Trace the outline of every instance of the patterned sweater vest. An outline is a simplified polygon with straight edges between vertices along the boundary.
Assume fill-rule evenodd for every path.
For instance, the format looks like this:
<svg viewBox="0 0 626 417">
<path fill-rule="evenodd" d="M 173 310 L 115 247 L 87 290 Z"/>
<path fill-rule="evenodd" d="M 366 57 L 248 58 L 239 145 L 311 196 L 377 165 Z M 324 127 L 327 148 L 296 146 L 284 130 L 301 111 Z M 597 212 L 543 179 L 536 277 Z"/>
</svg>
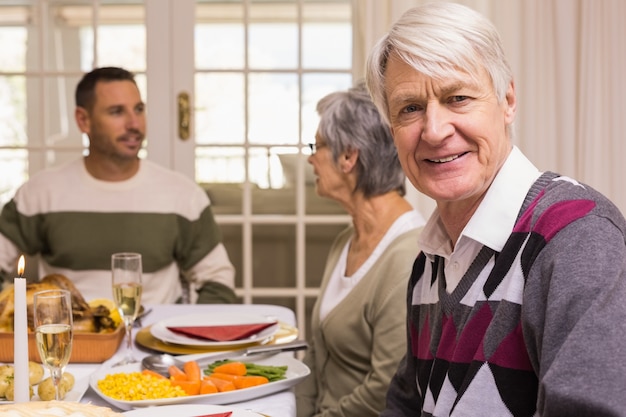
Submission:
<svg viewBox="0 0 626 417">
<path fill-rule="evenodd" d="M 408 294 L 410 347 L 423 416 L 473 415 L 506 416 L 532 416 L 536 414 L 538 380 L 528 356 L 522 331 L 521 314 L 524 286 L 528 272 L 542 249 L 558 231 L 573 221 L 586 215 L 596 204 L 591 200 L 561 200 L 538 212 L 537 206 L 545 194 L 545 186 L 558 175 L 546 172 L 535 183 L 527 196 L 510 237 L 500 253 L 484 246 L 452 293 L 447 295 L 443 271 L 444 259 L 438 256 L 430 263 L 422 252 L 415 262 Z"/>
</svg>

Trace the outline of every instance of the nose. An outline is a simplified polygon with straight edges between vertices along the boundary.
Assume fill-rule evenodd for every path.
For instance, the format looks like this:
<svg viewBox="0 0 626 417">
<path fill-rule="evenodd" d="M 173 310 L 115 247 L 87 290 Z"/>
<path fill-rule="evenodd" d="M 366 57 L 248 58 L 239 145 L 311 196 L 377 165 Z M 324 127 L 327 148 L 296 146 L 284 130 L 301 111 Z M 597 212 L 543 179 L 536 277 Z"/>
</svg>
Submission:
<svg viewBox="0 0 626 417">
<path fill-rule="evenodd" d="M 144 123 L 145 117 L 143 113 L 137 113 L 130 111 L 132 112 L 128 112 L 128 116 L 126 119 L 126 125 L 127 129 L 132 130 L 140 130 L 142 126 Z"/>
<path fill-rule="evenodd" d="M 429 103 L 425 111 L 424 122 L 421 135 L 421 139 L 430 143 L 435 144 L 443 140 L 454 132 L 454 128 L 451 122 L 451 113 L 446 107 L 438 103 L 434 102 L 435 103 Z"/>
</svg>

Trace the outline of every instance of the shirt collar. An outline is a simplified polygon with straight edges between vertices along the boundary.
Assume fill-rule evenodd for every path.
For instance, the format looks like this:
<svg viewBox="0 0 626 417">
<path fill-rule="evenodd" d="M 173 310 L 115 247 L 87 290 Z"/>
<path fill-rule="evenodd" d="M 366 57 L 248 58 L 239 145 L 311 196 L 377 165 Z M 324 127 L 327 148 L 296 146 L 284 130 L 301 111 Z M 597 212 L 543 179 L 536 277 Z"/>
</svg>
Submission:
<svg viewBox="0 0 626 417">
<path fill-rule="evenodd" d="M 541 173 L 523 154 L 515 145 L 490 186 L 483 200 L 463 230 L 459 239 L 467 237 L 489 247 L 497 252 L 501 251 L 512 230 L 525 197 L 529 189 Z M 452 245 L 443 225 L 437 209 L 435 209 L 418 238 L 419 245 L 426 254 L 449 256 L 452 252 Z"/>
</svg>

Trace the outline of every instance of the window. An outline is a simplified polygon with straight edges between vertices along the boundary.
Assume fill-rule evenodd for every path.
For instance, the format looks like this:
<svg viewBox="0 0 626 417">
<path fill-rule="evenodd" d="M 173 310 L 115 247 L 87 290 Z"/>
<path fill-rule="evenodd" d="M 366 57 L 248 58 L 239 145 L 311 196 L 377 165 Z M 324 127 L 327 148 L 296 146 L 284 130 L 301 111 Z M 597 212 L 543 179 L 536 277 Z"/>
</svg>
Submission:
<svg viewBox="0 0 626 417">
<path fill-rule="evenodd" d="M 155 71 L 148 69 L 151 55 L 169 53 L 154 40 L 150 27 L 160 27 L 173 14 L 192 9 L 196 24 L 183 27 L 171 18 L 172 31 L 193 31 L 192 93 L 194 140 L 184 151 L 192 154 L 194 178 L 208 191 L 231 258 L 237 269 L 236 290 L 242 301 L 282 304 L 295 310 L 303 330 L 318 290 L 329 245 L 350 219 L 336 203 L 316 196 L 312 169 L 306 161 L 317 124 L 316 102 L 327 93 L 353 85 L 352 0 L 165 0 L 158 2 L 119 0 L 22 0 L 0 4 L 0 41 L 4 47 L 0 62 L 0 162 L 6 174 L 0 177 L 0 204 L 4 204 L 31 174 L 82 156 L 87 144 L 74 123 L 74 89 L 82 74 L 96 66 L 123 66 L 137 74 L 137 82 L 147 103 L 148 114 L 158 108 L 155 101 L 172 100 L 172 97 L 148 97 L 147 93 L 176 94 L 155 84 Z M 149 150 L 141 156 L 170 155 L 169 133 L 152 128 L 148 119 Z M 176 119 L 176 113 L 166 114 L 159 111 L 158 117 Z M 185 65 L 168 57 L 168 65 Z"/>
</svg>

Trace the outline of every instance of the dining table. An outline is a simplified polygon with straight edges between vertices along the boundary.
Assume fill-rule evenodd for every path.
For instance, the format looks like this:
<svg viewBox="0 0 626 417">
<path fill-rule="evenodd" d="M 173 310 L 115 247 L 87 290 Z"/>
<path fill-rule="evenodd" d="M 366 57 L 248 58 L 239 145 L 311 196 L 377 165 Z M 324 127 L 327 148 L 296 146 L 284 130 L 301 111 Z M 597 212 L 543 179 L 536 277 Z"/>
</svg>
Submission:
<svg viewBox="0 0 626 417">
<path fill-rule="evenodd" d="M 273 317 L 278 321 L 296 327 L 296 320 L 294 312 L 287 307 L 267 304 L 166 304 L 162 305 L 145 305 L 144 308 L 147 314 L 140 318 L 140 326 L 135 326 L 133 338 L 141 329 L 172 317 L 193 314 L 205 314 L 209 317 L 224 314 L 254 314 Z M 266 396 L 235 403 L 229 405 L 235 408 L 244 409 L 272 417 L 294 417 L 296 413 L 295 395 L 292 387 Z M 116 353 L 110 358 L 101 364 L 85 363 L 71 363 L 67 366 L 66 371 L 74 375 L 78 383 L 87 384 L 91 374 L 118 362 L 125 355 L 126 343 L 125 339 L 120 345 Z M 89 403 L 100 406 L 105 406 L 119 412 L 123 412 L 100 397 L 90 386 L 81 399 L 80 403 Z M 151 354 L 160 353 L 134 342 L 133 353 L 137 360 Z M 113 372 L 115 368 L 111 368 Z"/>
</svg>

